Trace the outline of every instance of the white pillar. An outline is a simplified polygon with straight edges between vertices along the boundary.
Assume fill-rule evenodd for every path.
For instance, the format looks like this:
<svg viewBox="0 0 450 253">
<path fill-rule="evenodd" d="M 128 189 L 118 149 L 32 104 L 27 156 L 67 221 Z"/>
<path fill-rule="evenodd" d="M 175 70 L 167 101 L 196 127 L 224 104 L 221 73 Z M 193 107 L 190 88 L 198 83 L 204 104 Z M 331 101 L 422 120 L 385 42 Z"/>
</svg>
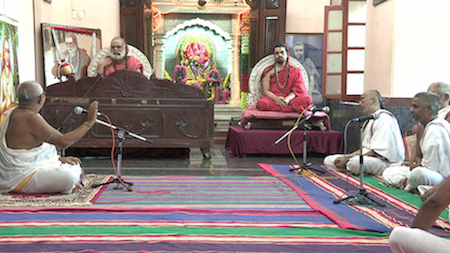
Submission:
<svg viewBox="0 0 450 253">
<path fill-rule="evenodd" d="M 233 15 L 232 24 L 233 51 L 233 67 L 231 89 L 231 94 L 230 105 L 239 105 L 240 103 L 240 75 L 239 60 L 240 34 L 240 26 L 237 25 L 237 22 L 239 22 L 238 15 Z"/>
<path fill-rule="evenodd" d="M 154 72 L 157 78 L 164 78 L 165 63 L 164 48 L 165 41 L 164 36 L 163 34 L 155 34 L 155 40 L 154 38 L 155 48 L 155 61 Z"/>
</svg>

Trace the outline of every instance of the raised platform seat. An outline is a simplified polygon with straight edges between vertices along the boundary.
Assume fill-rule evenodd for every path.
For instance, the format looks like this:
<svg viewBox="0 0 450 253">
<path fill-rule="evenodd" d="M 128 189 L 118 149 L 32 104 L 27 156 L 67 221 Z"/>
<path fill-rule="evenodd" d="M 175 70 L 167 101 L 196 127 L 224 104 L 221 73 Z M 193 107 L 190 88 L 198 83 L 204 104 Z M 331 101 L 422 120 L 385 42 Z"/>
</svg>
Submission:
<svg viewBox="0 0 450 253">
<path fill-rule="evenodd" d="M 247 130 L 240 126 L 231 126 L 229 129 L 226 142 L 226 148 L 231 155 L 237 157 L 242 157 L 246 154 L 289 154 L 289 151 L 286 138 L 273 147 L 272 144 L 286 133 L 286 130 L 251 129 Z M 316 131 L 306 131 L 307 147 L 307 152 L 326 154 L 342 153 L 344 150 L 343 133 L 341 132 L 331 130 L 327 131 Z M 297 130 L 292 133 L 291 140 L 291 146 L 293 149 L 294 153 L 303 153 L 303 137 L 304 131 Z"/>
</svg>

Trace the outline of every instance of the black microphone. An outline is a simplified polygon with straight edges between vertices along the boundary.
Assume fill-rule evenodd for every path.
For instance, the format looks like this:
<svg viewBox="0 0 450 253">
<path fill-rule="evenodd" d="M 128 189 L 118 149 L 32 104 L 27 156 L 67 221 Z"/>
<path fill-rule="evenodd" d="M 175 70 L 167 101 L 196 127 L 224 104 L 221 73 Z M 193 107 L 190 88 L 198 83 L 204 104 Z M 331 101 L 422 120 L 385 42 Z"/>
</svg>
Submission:
<svg viewBox="0 0 450 253">
<path fill-rule="evenodd" d="M 79 114 L 78 115 L 83 113 L 85 114 L 89 113 L 87 112 L 89 111 L 79 106 L 78 106 L 73 109 L 75 110 L 73 110 L 75 114 Z M 98 112 L 97 111 L 97 116 L 101 116 L 105 114 Z"/>
<path fill-rule="evenodd" d="M 313 114 L 318 111 L 321 111 L 325 113 L 329 113 L 330 111 L 330 107 L 328 106 L 323 106 L 325 107 L 319 108 L 314 107 L 309 109 Z"/>
<path fill-rule="evenodd" d="M 368 120 L 373 119 L 375 120 L 379 118 L 381 116 L 378 114 L 369 114 L 371 115 L 364 116 L 357 118 L 352 119 L 353 122 L 359 122 Z"/>
</svg>

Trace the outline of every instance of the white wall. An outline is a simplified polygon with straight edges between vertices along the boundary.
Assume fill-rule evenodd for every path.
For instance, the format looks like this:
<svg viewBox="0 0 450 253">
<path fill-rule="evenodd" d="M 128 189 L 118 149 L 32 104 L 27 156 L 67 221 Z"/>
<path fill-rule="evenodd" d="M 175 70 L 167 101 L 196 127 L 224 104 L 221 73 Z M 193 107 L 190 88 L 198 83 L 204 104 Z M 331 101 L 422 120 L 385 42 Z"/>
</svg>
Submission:
<svg viewBox="0 0 450 253">
<path fill-rule="evenodd" d="M 324 6 L 330 5 L 330 0 L 287 0 L 286 33 L 323 33 L 324 27 Z"/>
<path fill-rule="evenodd" d="M 0 19 L 13 25 L 18 26 L 18 60 L 19 83 L 26 80 L 35 80 L 35 52 L 34 48 L 28 45 L 34 45 L 33 16 L 33 5 L 31 0 L 22 0 L 16 1 L 0 0 Z"/>
<path fill-rule="evenodd" d="M 365 71 L 364 90 L 370 90 L 375 89 L 379 91 L 382 96 L 390 96 L 392 93 L 393 85 L 393 75 L 394 53 L 393 48 L 394 42 L 395 4 L 395 0 L 389 0 L 373 8 L 372 0 L 367 1 L 366 41 L 365 60 Z"/>
<path fill-rule="evenodd" d="M 18 40 L 19 44 L 18 59 L 19 81 L 21 82 L 29 80 L 36 80 L 35 55 L 35 49 L 32 45 L 36 44 L 34 33 L 34 23 L 32 18 L 34 15 L 33 4 L 31 0 L 21 0 L 14 3 L 18 4 L 18 8 L 21 8 L 18 16 L 19 26 L 20 26 L 18 30 L 19 34 L 19 38 Z"/>
<path fill-rule="evenodd" d="M 394 32 L 394 47 L 393 49 L 395 57 L 393 63 L 394 76 L 393 77 L 393 91 L 392 96 L 397 97 L 412 97 L 418 92 L 426 90 L 429 84 L 435 81 L 442 81 L 450 84 L 450 48 L 449 44 L 450 38 L 450 1 L 446 0 L 394 0 L 396 13 Z"/>
<path fill-rule="evenodd" d="M 412 97 L 417 93 L 426 90 L 429 84 L 435 81 L 441 81 L 450 83 L 450 65 L 448 61 L 450 54 L 449 42 L 450 38 L 450 16 L 447 12 L 450 8 L 450 0 L 389 0 L 375 7 L 372 7 L 372 0 L 368 0 L 368 9 L 365 79 L 365 90 L 372 89 L 378 89 L 383 96 L 398 97 Z"/>
</svg>

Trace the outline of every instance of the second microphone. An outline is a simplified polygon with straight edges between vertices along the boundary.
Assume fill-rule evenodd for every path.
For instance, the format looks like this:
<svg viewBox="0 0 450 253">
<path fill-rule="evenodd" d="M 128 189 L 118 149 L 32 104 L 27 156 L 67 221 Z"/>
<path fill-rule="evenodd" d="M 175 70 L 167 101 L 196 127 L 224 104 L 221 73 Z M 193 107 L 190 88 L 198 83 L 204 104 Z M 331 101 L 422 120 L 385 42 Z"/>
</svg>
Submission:
<svg viewBox="0 0 450 253">
<path fill-rule="evenodd" d="M 74 108 L 74 113 L 79 115 L 80 114 L 87 114 L 88 112 L 89 111 L 79 106 L 78 106 Z M 97 111 L 97 116 L 102 116 L 105 114 L 98 112 Z"/>
</svg>

